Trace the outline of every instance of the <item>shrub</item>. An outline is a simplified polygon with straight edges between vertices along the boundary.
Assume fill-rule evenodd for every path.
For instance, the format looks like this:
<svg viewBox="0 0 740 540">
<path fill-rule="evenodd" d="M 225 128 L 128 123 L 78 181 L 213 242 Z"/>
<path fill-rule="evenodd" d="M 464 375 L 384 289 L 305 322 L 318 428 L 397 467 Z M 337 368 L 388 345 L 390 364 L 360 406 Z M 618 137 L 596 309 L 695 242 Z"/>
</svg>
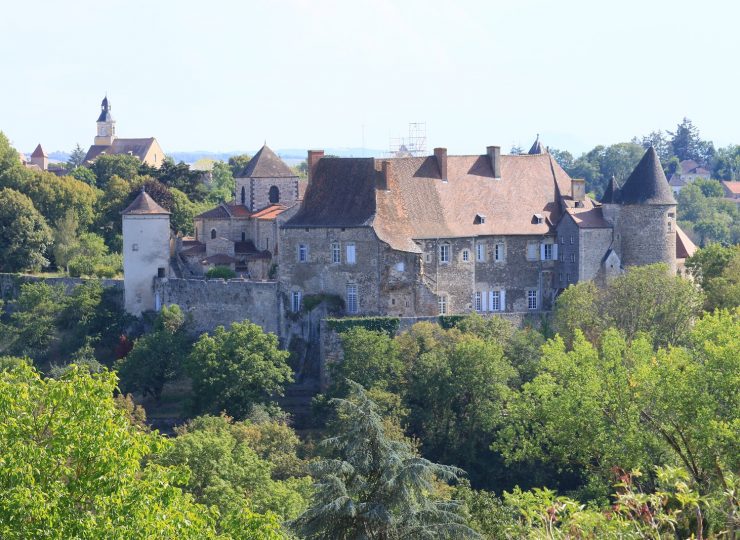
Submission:
<svg viewBox="0 0 740 540">
<path fill-rule="evenodd" d="M 230 268 L 226 266 L 215 266 L 207 271 L 206 278 L 211 279 L 231 279 L 236 276 L 235 272 Z"/>
</svg>

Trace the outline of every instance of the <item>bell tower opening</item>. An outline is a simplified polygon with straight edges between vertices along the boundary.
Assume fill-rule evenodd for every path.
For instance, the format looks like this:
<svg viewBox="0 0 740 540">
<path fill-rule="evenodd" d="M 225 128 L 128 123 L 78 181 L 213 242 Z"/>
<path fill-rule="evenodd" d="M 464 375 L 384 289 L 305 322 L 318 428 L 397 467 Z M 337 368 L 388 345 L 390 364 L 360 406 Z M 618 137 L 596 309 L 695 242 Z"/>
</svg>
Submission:
<svg viewBox="0 0 740 540">
<path fill-rule="evenodd" d="M 269 202 L 273 204 L 279 203 L 280 199 L 280 192 L 278 187 L 274 185 L 270 187 L 269 192 Z"/>
</svg>

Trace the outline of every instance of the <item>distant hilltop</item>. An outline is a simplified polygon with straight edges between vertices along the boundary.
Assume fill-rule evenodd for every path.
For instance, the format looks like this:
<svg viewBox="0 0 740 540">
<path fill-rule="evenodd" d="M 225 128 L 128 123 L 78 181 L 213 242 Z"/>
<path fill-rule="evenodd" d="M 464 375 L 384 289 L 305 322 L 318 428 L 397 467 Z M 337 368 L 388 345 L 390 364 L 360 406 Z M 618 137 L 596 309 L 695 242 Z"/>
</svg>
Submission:
<svg viewBox="0 0 740 540">
<path fill-rule="evenodd" d="M 220 152 L 197 150 L 195 151 L 182 151 L 170 152 L 165 154 L 176 162 L 181 161 L 191 165 L 200 159 L 205 158 L 221 161 L 227 161 L 231 156 L 246 154 L 253 156 L 258 150 L 239 150 Z M 329 148 L 325 150 L 326 154 L 341 157 L 382 157 L 388 154 L 386 150 L 355 148 Z M 289 164 L 293 165 L 306 159 L 307 149 L 294 148 L 276 150 L 277 155 Z M 51 162 L 66 162 L 70 156 L 69 152 L 56 151 L 48 153 Z M 27 155 L 32 154 L 28 151 Z"/>
</svg>

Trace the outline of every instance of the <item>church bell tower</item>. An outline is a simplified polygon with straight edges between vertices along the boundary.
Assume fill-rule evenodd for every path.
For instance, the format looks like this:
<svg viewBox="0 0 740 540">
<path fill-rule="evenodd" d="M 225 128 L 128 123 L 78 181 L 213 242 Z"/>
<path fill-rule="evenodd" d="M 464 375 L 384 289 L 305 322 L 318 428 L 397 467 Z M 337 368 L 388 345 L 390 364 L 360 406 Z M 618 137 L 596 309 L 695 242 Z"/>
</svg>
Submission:
<svg viewBox="0 0 740 540">
<path fill-rule="evenodd" d="M 101 112 L 97 120 L 97 136 L 95 137 L 94 144 L 97 145 L 110 146 L 115 138 L 115 121 L 110 112 L 111 108 L 109 104 L 107 96 L 101 101 Z"/>
</svg>

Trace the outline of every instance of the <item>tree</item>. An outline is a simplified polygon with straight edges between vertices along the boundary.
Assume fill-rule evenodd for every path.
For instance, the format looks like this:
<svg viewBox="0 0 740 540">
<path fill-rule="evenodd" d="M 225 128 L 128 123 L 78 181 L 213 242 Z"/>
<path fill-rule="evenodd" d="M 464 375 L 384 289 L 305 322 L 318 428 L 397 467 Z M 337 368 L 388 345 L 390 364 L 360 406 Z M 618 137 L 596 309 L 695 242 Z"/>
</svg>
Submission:
<svg viewBox="0 0 740 540">
<path fill-rule="evenodd" d="M 548 151 L 555 161 L 566 171 L 572 168 L 574 163 L 574 157 L 569 151 L 565 150 L 552 149 L 548 149 L 548 150 Z"/>
<path fill-rule="evenodd" d="M 709 179 L 702 178 L 698 178 L 694 181 L 694 185 L 700 188 L 705 197 L 724 197 L 724 191 L 721 184 L 718 181 Z"/>
<path fill-rule="evenodd" d="M 603 327 L 599 305 L 600 291 L 592 281 L 588 281 L 569 286 L 558 297 L 554 307 L 552 325 L 554 330 L 564 339 L 567 344 L 572 344 L 575 337 L 575 332 L 578 328 L 590 341 L 594 341 L 600 333 Z"/>
<path fill-rule="evenodd" d="M 251 157 L 247 154 L 242 154 L 240 155 L 231 156 L 228 161 L 228 165 L 231 170 L 232 174 L 234 178 L 240 177 L 251 159 Z"/>
<path fill-rule="evenodd" d="M 673 154 L 677 156 L 681 161 L 688 160 L 693 160 L 701 164 L 709 163 L 715 152 L 711 141 L 703 141 L 699 135 L 699 131 L 688 118 L 684 118 L 682 122 L 677 125 L 676 131 L 668 133 Z"/>
<path fill-rule="evenodd" d="M 651 147 L 653 147 L 657 153 L 661 162 L 664 166 L 674 157 L 670 141 L 660 129 L 640 138 L 634 137 L 631 142 L 634 144 L 639 144 L 645 150 Z"/>
<path fill-rule="evenodd" d="M 713 161 L 712 173 L 712 177 L 722 180 L 736 180 L 740 179 L 740 145 L 730 145 L 727 147 L 718 149 Z"/>
<path fill-rule="evenodd" d="M 193 201 L 204 201 L 208 194 L 208 190 L 202 180 L 200 171 L 191 171 L 189 165 L 183 162 L 176 164 L 172 159 L 166 158 L 158 169 L 142 169 L 142 172 L 154 178 L 163 185 L 169 188 L 176 188 L 182 191 Z"/>
<path fill-rule="evenodd" d="M 310 469 L 317 483 L 315 493 L 308 509 L 290 524 L 296 533 L 306 539 L 405 538 L 479 538 L 477 534 L 466 525 L 458 501 L 444 500 L 437 496 L 439 482 L 455 481 L 462 471 L 453 467 L 436 464 L 416 455 L 408 441 L 390 439 L 375 406 L 360 385 L 350 384 L 352 388 L 350 398 L 331 400 L 338 410 L 338 419 L 332 435 L 320 443 L 327 456 L 311 464 Z"/>
<path fill-rule="evenodd" d="M 189 343 L 185 316 L 177 305 L 163 307 L 157 316 L 153 331 L 136 340 L 133 349 L 123 358 L 117 361 L 116 365 L 121 381 L 122 392 L 141 392 L 143 396 L 151 396 L 159 403 L 164 385 L 182 374 L 182 361 L 187 354 Z"/>
<path fill-rule="evenodd" d="M 44 218 L 36 209 L 28 197 L 12 189 L 2 188 L 0 192 L 0 254 L 0 271 L 7 272 L 15 272 L 28 268 L 37 268 L 47 263 L 44 255 L 52 242 L 52 236 Z"/>
<path fill-rule="evenodd" d="M 122 260 L 120 254 L 109 254 L 103 238 L 94 233 L 81 233 L 75 245 L 69 250 L 68 273 L 74 277 L 86 276 L 105 277 L 113 277 L 122 271 Z"/>
<path fill-rule="evenodd" d="M 208 197 L 208 201 L 213 204 L 217 204 L 229 201 L 234 198 L 235 190 L 235 182 L 231 167 L 222 161 L 218 161 L 213 164 L 212 177 L 213 177 Z"/>
<path fill-rule="evenodd" d="M 566 172 L 571 176 L 586 179 L 586 190 L 594 192 L 599 198 L 603 193 L 609 180 L 613 176 L 623 182 L 632 172 L 644 153 L 644 149 L 639 144 L 629 143 L 619 143 L 607 147 L 600 145 L 576 159 L 570 167 L 565 167 Z"/>
<path fill-rule="evenodd" d="M 113 176 L 117 176 L 125 180 L 131 180 L 138 174 L 140 166 L 140 162 L 138 158 L 132 155 L 126 154 L 111 154 L 113 155 L 102 154 L 96 158 L 91 168 L 95 174 L 97 179 L 97 187 L 104 190 L 106 189 L 109 181 Z"/>
<path fill-rule="evenodd" d="M 79 242 L 77 237 L 79 226 L 75 214 L 69 210 L 57 224 L 53 232 L 53 252 L 54 262 L 57 268 L 68 270 L 67 266 L 74 253 L 79 247 Z"/>
<path fill-rule="evenodd" d="M 87 167 L 80 166 L 75 168 L 70 171 L 69 175 L 80 181 L 85 183 L 91 186 L 96 186 L 97 182 L 97 178 L 92 170 Z"/>
<path fill-rule="evenodd" d="M 84 164 L 84 160 L 86 156 L 86 151 L 77 143 L 75 147 L 72 151 L 67 161 L 67 166 L 68 170 L 73 170 L 80 167 Z"/>
<path fill-rule="evenodd" d="M 701 286 L 705 291 L 707 288 L 711 279 L 721 276 L 730 261 L 738 254 L 740 254 L 740 246 L 731 246 L 727 247 L 714 243 L 700 249 L 686 261 L 686 267 L 694 278 Z"/>
<path fill-rule="evenodd" d="M 186 477 L 184 471 L 153 464 L 143 465 L 144 460 L 168 447 L 168 442 L 155 432 L 145 433 L 130 424 L 124 412 L 116 407 L 112 396 L 117 383 L 113 373 L 92 374 L 72 368 L 60 379 L 44 379 L 28 365 L 0 373 L 0 438 L 3 458 L 0 462 L 0 537 L 7 539 L 47 538 L 50 531 L 58 538 L 101 538 L 216 539 L 216 513 L 194 502 L 176 486 Z"/>
<path fill-rule="evenodd" d="M 194 217 L 207 210 L 210 206 L 206 203 L 195 203 L 191 201 L 185 193 L 176 188 L 169 189 L 172 199 L 172 203 L 170 221 L 171 226 L 175 231 L 185 235 L 192 235 L 194 232 Z"/>
<path fill-rule="evenodd" d="M 556 338 L 543 347 L 542 371 L 531 383 L 527 383 L 511 402 L 496 445 L 510 461 L 533 459 L 575 471 L 585 471 L 590 478 L 589 491 L 605 491 L 612 467 L 650 471 L 658 464 L 684 467 L 702 495 L 724 491 L 728 485 L 728 471 L 736 470 L 740 462 L 740 393 L 736 392 L 740 384 L 740 310 L 705 315 L 689 334 L 686 346 L 655 350 L 644 337 L 629 343 L 613 328 L 604 333 L 598 350 L 577 333 L 572 349 L 567 350 L 562 339 Z"/>
<path fill-rule="evenodd" d="M 247 321 L 233 323 L 228 331 L 222 326 L 217 327 L 212 335 L 203 334 L 195 344 L 186 362 L 186 369 L 193 381 L 194 408 L 199 411 L 217 413 L 223 411 L 237 418 L 243 418 L 248 414 L 254 404 L 267 402 L 274 394 L 282 394 L 284 385 L 292 380 L 292 372 L 286 361 L 290 353 L 278 349 L 277 337 L 273 334 L 267 334 L 259 326 Z"/>
<path fill-rule="evenodd" d="M 260 513 L 273 513 L 282 521 L 295 518 L 305 510 L 311 489 L 311 478 L 304 475 L 278 480 L 272 478 L 273 466 L 269 456 L 263 457 L 258 454 L 253 437 L 258 433 L 251 422 L 236 422 L 225 416 L 201 416 L 178 428 L 171 447 L 156 461 L 167 466 L 189 466 L 191 473 L 185 488 L 199 503 L 218 506 L 221 516 L 237 514 L 247 508 Z"/>
<path fill-rule="evenodd" d="M 707 309 L 728 308 L 734 308 L 740 306 L 740 247 L 735 245 L 733 255 L 724 268 L 719 276 L 708 279 L 707 285 L 705 289 L 707 292 Z"/>
</svg>

